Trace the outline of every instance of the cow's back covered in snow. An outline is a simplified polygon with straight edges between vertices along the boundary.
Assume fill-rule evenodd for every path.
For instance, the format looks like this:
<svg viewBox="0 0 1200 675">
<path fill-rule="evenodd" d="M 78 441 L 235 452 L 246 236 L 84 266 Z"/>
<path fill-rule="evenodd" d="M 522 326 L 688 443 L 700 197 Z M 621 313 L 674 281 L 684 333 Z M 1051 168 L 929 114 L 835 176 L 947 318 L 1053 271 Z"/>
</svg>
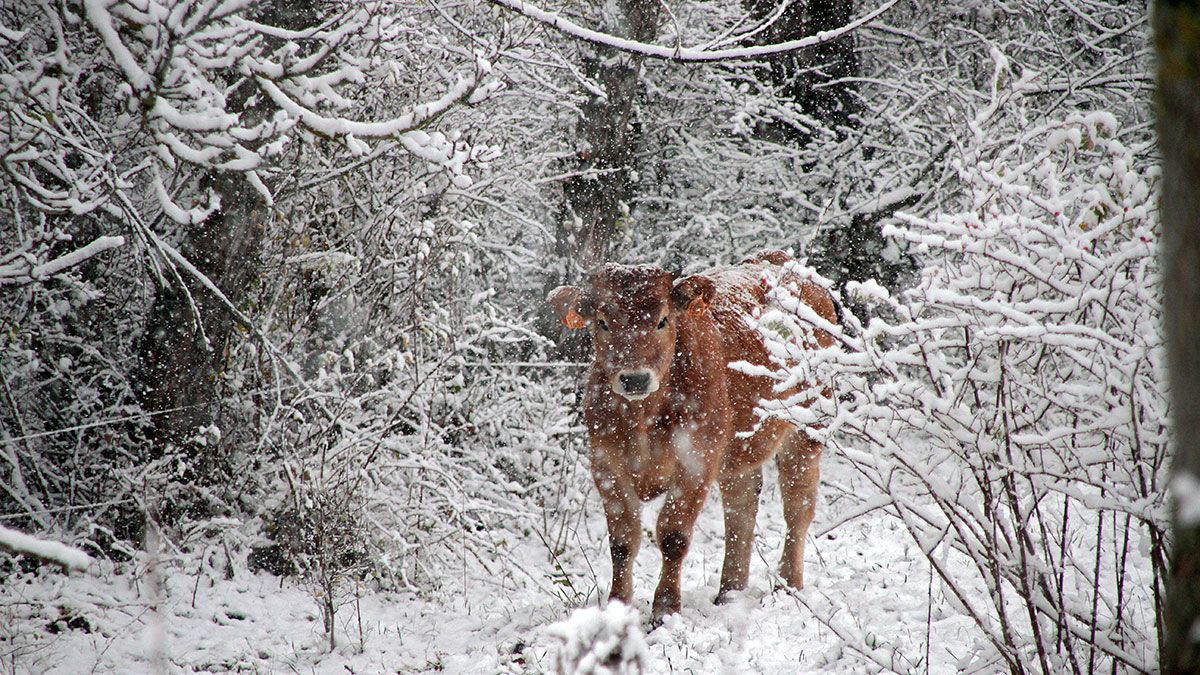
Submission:
<svg viewBox="0 0 1200 675">
<path fill-rule="evenodd" d="M 729 369 L 728 364 L 741 361 L 768 366 L 768 355 L 759 337 L 743 318 L 765 304 L 765 272 L 782 277 L 786 254 L 773 250 L 738 264 L 675 280 L 659 267 L 608 265 L 592 274 L 586 287 L 559 287 L 548 298 L 565 325 L 574 329 L 590 327 L 596 354 L 586 385 L 585 414 L 590 441 L 593 476 L 605 506 L 614 569 L 610 597 L 629 604 L 632 600 L 632 563 L 640 546 L 640 502 L 667 493 L 655 533 L 664 559 L 653 607 L 655 620 L 680 609 L 679 572 L 690 543 L 693 526 L 714 480 L 720 487 L 725 519 L 725 555 L 718 599 L 746 585 L 762 475 L 761 465 L 773 456 L 777 457 L 787 530 L 781 566 L 783 580 L 796 588 L 803 586 L 803 546 L 815 505 L 821 447 L 803 431 L 776 419 L 761 424 L 753 411 L 758 401 L 787 395 L 773 390 L 772 381 Z M 801 283 L 801 299 L 830 323 L 836 321 L 833 301 L 823 288 Z M 830 336 L 818 331 L 817 343 L 828 347 Z"/>
</svg>

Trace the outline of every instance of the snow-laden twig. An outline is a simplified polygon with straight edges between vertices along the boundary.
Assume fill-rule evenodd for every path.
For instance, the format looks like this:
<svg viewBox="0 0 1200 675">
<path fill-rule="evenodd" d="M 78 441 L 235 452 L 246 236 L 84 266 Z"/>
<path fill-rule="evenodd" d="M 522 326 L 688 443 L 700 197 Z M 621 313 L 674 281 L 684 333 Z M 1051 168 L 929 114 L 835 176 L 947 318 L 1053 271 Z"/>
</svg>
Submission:
<svg viewBox="0 0 1200 675">
<path fill-rule="evenodd" d="M 56 563 L 68 569 L 82 570 L 87 568 L 92 560 L 90 556 L 78 549 L 58 542 L 32 536 L 16 530 L 0 525 L 0 547 L 14 554 L 27 554 L 45 561 Z"/>
<path fill-rule="evenodd" d="M 33 253 L 21 252 L 7 256 L 10 260 L 0 266 L 0 286 L 33 283 L 46 279 L 83 263 L 101 253 L 125 245 L 125 239 L 121 236 L 100 236 L 91 242 L 75 250 L 48 261 L 35 264 Z"/>
<path fill-rule="evenodd" d="M 822 31 L 808 37 L 774 44 L 732 48 L 712 49 L 667 46 L 644 43 L 583 27 L 555 13 L 544 10 L 522 0 L 488 0 L 494 4 L 501 6 L 544 24 L 568 36 L 598 45 L 640 56 L 679 62 L 712 62 L 755 59 L 807 49 L 836 40 L 877 18 L 890 9 L 899 0 L 888 0 L 872 11 L 837 29 Z"/>
</svg>

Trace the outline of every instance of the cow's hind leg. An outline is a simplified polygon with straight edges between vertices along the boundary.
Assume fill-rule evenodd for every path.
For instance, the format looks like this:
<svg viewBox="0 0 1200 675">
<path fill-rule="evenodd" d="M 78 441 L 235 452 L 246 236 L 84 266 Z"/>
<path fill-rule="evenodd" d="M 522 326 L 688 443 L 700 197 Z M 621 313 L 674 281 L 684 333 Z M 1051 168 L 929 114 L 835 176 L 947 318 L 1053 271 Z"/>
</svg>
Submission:
<svg viewBox="0 0 1200 675">
<path fill-rule="evenodd" d="M 719 590 L 716 602 L 721 603 L 730 591 L 744 590 L 747 585 L 757 513 L 762 485 L 762 468 L 759 466 L 739 474 L 722 475 L 719 480 L 724 517 L 725 535 L 724 559 Z"/>
<path fill-rule="evenodd" d="M 787 529 L 780 568 L 780 574 L 789 586 L 799 589 L 805 584 L 803 571 L 805 540 L 815 512 L 819 481 L 819 463 L 822 447 L 803 431 L 796 431 L 785 440 L 777 456 L 777 460 L 785 521 Z"/>
</svg>

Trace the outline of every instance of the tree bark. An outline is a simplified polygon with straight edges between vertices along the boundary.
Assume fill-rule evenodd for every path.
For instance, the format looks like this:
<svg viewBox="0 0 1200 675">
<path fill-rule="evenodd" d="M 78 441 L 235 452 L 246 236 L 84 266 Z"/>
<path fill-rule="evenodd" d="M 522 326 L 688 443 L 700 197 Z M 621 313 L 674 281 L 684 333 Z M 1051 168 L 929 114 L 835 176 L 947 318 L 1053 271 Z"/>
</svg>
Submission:
<svg viewBox="0 0 1200 675">
<path fill-rule="evenodd" d="M 1161 215 L 1163 232 L 1160 250 L 1163 278 L 1164 320 L 1173 432 L 1174 457 L 1172 467 L 1174 545 L 1170 562 L 1165 615 L 1165 640 L 1161 655 L 1163 673 L 1200 673 L 1200 623 L 1200 521 L 1195 517 L 1200 481 L 1200 3 L 1160 0 L 1153 9 L 1155 40 L 1158 55 L 1157 92 L 1159 146 L 1162 157 Z"/>
<path fill-rule="evenodd" d="M 214 406 L 221 369 L 236 321 L 225 305 L 194 279 L 181 272 L 187 292 L 174 283 L 158 289 L 138 347 L 137 379 L 142 406 L 149 412 L 159 412 L 154 419 L 156 447 L 160 450 L 168 443 L 181 443 L 214 421 Z M 180 247 L 181 253 L 237 307 L 245 305 L 261 278 L 259 260 L 269 212 L 265 201 L 240 173 L 209 172 L 199 183 L 201 194 L 211 188 L 220 198 L 220 208 L 188 234 Z M 263 3 L 253 16 L 257 21 L 297 31 L 318 24 L 322 18 L 316 0 L 277 0 Z M 254 100 L 252 87 L 238 87 L 228 102 L 228 109 L 243 116 L 263 119 L 276 111 L 263 95 Z M 188 300 L 189 293 L 196 309 Z"/>
<path fill-rule="evenodd" d="M 181 271 L 188 292 L 173 284 L 158 289 L 139 347 L 139 377 L 142 405 L 149 412 L 156 412 L 154 429 L 160 443 L 182 443 L 199 428 L 214 422 L 214 404 L 221 365 L 236 322 L 225 306 L 197 281 Z M 221 199 L 221 208 L 190 232 L 180 252 L 236 305 L 244 304 L 259 279 L 259 259 L 268 211 L 262 197 L 238 174 L 211 175 L 205 182 Z M 188 300 L 189 293 L 195 304 L 195 312 Z M 203 335 L 196 323 L 203 325 Z"/>
<path fill-rule="evenodd" d="M 781 54 L 766 58 L 762 65 L 766 81 L 775 87 L 777 96 L 782 100 L 794 102 L 802 113 L 842 136 L 846 129 L 858 126 L 856 119 L 862 107 L 857 96 L 857 87 L 847 79 L 859 75 L 859 62 L 853 33 L 802 52 Z M 807 3 L 795 3 L 788 5 L 776 21 L 757 38 L 758 44 L 771 44 L 804 38 L 819 32 L 839 28 L 853 20 L 854 3 L 848 0 L 812 0 Z M 774 124 L 761 131 L 768 136 L 803 146 L 811 140 L 812 133 L 790 125 Z M 768 20 L 778 9 L 778 0 L 745 0 L 746 9 L 758 21 Z"/>
<path fill-rule="evenodd" d="M 840 140 L 859 125 L 863 107 L 853 80 L 861 71 L 854 37 L 852 33 L 804 52 L 770 57 L 760 67 L 766 82 L 773 86 L 779 99 L 791 102 L 814 123 L 832 131 Z M 902 274 L 911 267 L 911 261 L 904 256 L 888 261 L 881 255 L 888 245 L 881 233 L 880 222 L 892 212 L 855 215 L 851 220 L 820 231 L 809 253 L 809 260 L 823 275 L 835 281 L 843 294 L 847 282 L 873 279 L 890 288 L 895 288 Z M 789 4 L 771 27 L 759 35 L 758 42 L 766 44 L 798 39 L 846 25 L 853 20 L 855 3 L 849 0 L 812 0 L 807 3 Z M 758 130 L 761 137 L 802 147 L 812 143 L 815 135 L 809 130 L 778 121 Z M 778 0 L 745 0 L 747 9 L 756 20 L 768 20 L 778 9 Z"/>
<path fill-rule="evenodd" d="M 564 185 L 564 202 L 556 234 L 556 253 L 561 260 L 571 261 L 580 269 L 585 270 L 607 261 L 611 255 L 611 244 L 619 232 L 635 190 L 635 158 L 641 134 L 636 118 L 636 100 L 641 90 L 641 71 L 644 58 L 624 54 L 609 48 L 597 47 L 595 53 L 584 62 L 584 74 L 600 85 L 606 96 L 591 94 L 582 107 L 582 115 L 576 126 L 576 161 L 572 173 L 581 174 L 567 180 Z M 652 42 L 657 33 L 660 11 L 659 0 L 618 0 L 624 18 L 623 34 L 636 41 Z M 565 270 L 558 282 L 571 276 L 570 270 Z"/>
<path fill-rule="evenodd" d="M 637 149 L 641 141 L 641 129 L 637 119 L 636 102 L 641 90 L 641 74 L 644 58 L 598 46 L 582 65 L 584 74 L 603 89 L 605 97 L 592 92 L 583 104 L 575 130 L 576 159 L 569 169 L 572 176 L 563 183 L 564 197 L 557 224 L 554 256 L 559 265 L 548 273 L 544 287 L 545 294 L 558 285 L 578 281 L 580 273 L 609 261 L 613 254 L 612 245 L 627 222 L 636 187 L 635 166 Z M 657 33 L 661 5 L 658 0 L 617 0 L 624 19 L 623 25 L 614 31 L 640 42 L 652 42 Z M 565 331 L 547 304 L 542 303 L 538 321 L 541 334 L 557 337 L 559 358 L 581 360 L 587 357 L 591 345 L 586 331 Z"/>
</svg>

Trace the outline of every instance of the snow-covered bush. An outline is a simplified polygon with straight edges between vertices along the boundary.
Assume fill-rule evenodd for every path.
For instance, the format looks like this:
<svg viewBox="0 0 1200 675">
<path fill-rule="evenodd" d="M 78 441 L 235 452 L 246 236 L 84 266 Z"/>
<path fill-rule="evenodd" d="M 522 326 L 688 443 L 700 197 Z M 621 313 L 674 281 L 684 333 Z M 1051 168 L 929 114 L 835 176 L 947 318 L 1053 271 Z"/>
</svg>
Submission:
<svg viewBox="0 0 1200 675">
<path fill-rule="evenodd" d="M 966 197 L 960 210 L 927 217 L 904 215 L 884 232 L 913 246 L 926 262 L 916 286 L 894 297 L 876 284 L 852 285 L 852 290 L 882 305 L 881 315 L 865 325 L 847 314 L 845 330 L 825 325 L 795 304 L 784 283 L 773 290 L 780 305 L 756 321 L 775 354 L 781 386 L 816 381 L 833 384 L 837 395 L 825 399 L 806 391 L 764 414 L 827 424 L 821 435 L 879 490 L 871 504 L 894 515 L 930 563 L 949 606 L 972 619 L 982 640 L 962 665 L 974 669 L 1053 673 L 1116 669 L 1152 670 L 1156 661 L 1165 562 L 1163 493 L 1167 447 L 1159 316 L 1153 171 L 1139 171 L 1138 149 L 1125 146 L 1113 115 L 1093 112 L 1068 115 L 1060 121 L 1028 122 L 1018 96 L 995 104 L 973 122 L 951 157 Z M 797 348 L 814 325 L 831 329 L 839 336 L 838 347 L 808 355 Z M 998 131 L 1016 119 L 1018 131 L 998 142 Z M 816 398 L 816 412 L 801 404 Z"/>
<path fill-rule="evenodd" d="M 590 482 L 581 477 L 570 384 L 543 376 L 545 340 L 528 328 L 529 297 L 539 298 L 549 214 L 558 196 L 554 175 L 566 141 L 552 130 L 572 103 L 544 94 L 549 81 L 574 75 L 544 66 L 544 35 L 498 29 L 496 17 L 474 5 L 446 8 L 422 2 L 122 2 L 7 3 L 0 7 L 0 121 L 6 140 L 0 210 L 0 515 L 30 530 L 63 530 L 91 540 L 90 552 L 136 554 L 147 513 L 180 556 L 211 549 L 217 534 L 224 561 L 205 570 L 228 575 L 243 565 L 284 573 L 299 571 L 318 593 L 328 625 L 351 582 L 436 589 L 470 558 L 505 584 L 514 575 L 572 603 L 589 591 L 570 588 L 560 567 L 531 568 L 505 554 L 522 537 L 541 542 L 550 560 L 565 550 Z M 190 339 L 164 342 L 163 355 L 197 353 L 212 369 L 185 369 L 174 383 L 147 376 L 147 342 L 172 329 Z M 183 389 L 194 384 L 208 393 L 178 406 L 147 402 L 146 388 Z M 181 410 L 205 422 L 166 440 L 156 423 Z M 497 96 L 503 81 L 523 89 L 521 96 Z M 224 213 L 242 229 L 209 228 Z M 155 312 L 173 292 L 177 311 Z M 215 336 L 222 321 L 230 338 Z"/>
<path fill-rule="evenodd" d="M 261 392 L 278 386 L 258 344 L 245 341 L 235 351 L 227 387 L 250 411 L 277 404 L 246 442 L 255 450 L 243 459 L 257 467 L 265 457 L 275 461 L 251 471 L 265 479 L 266 500 L 248 506 L 263 518 L 272 541 L 294 515 L 302 475 L 324 486 L 353 485 L 362 502 L 360 531 L 370 563 L 359 571 L 381 586 L 429 591 L 443 585 L 467 559 L 487 567 L 497 580 L 514 575 L 545 583 L 546 571 L 521 569 L 506 553 L 518 538 L 542 537 L 551 554 L 564 547 L 564 526 L 579 510 L 587 483 L 571 479 L 578 467 L 578 437 L 571 437 L 571 399 L 538 363 L 549 343 L 528 328 L 527 290 L 537 288 L 542 231 L 532 226 L 540 204 L 530 176 L 544 164 L 524 161 L 545 139 L 488 125 L 484 117 L 524 124 L 523 100 L 490 102 L 490 110 L 449 112 L 448 121 L 474 140 L 463 170 L 473 181 L 458 181 L 401 153 L 386 153 L 352 171 L 313 164 L 297 173 L 310 187 L 287 205 L 283 235 L 268 241 L 262 302 L 275 344 L 286 344 L 310 390 L 287 386 L 274 401 L 262 401 Z M 500 153 L 490 144 L 504 142 L 510 153 Z"/>
<path fill-rule="evenodd" d="M 215 490 L 198 500 L 198 484 L 226 478 L 226 450 L 242 438 L 227 433 L 224 443 L 172 451 L 154 431 L 166 417 L 221 418 L 228 428 L 244 429 L 246 407 L 211 413 L 213 395 L 168 404 L 152 390 L 178 384 L 156 378 L 156 353 L 146 348 L 163 330 L 196 331 L 195 342 L 158 352 L 186 360 L 189 348 L 214 367 L 184 374 L 182 385 L 208 386 L 221 376 L 230 326 L 259 341 L 252 292 L 258 289 L 257 258 L 264 242 L 289 235 L 269 214 L 286 210 L 309 164 L 331 173 L 358 159 L 369 138 L 414 158 L 427 172 L 461 184 L 470 150 L 432 127 L 437 116 L 460 104 L 477 103 L 497 89 L 486 60 L 470 52 L 443 59 L 434 70 L 428 49 L 442 54 L 448 43 L 428 30 L 424 18 L 396 3 L 151 2 L 4 3 L 0 10 L 0 131 L 5 143 L 0 199 L 0 374 L 6 394 L 0 417 L 6 465 L 15 469 L 0 479 L 0 511 L 46 529 L 54 519 L 73 530 L 81 518 L 95 539 L 137 537 L 137 525 L 121 529 L 145 509 L 146 488 L 172 482 L 193 494 L 164 499 L 167 514 L 200 505 L 211 514 L 227 508 Z M 373 114 L 358 89 L 391 96 L 394 115 Z M 385 73 L 401 73 L 393 87 L 363 87 L 369 76 L 382 81 Z M 280 366 L 281 350 L 264 349 L 263 367 Z M 231 232 L 214 225 L 223 212 L 243 230 Z M 155 312 L 173 296 L 182 312 Z M 244 203 L 253 201 L 263 208 L 238 211 Z M 314 153 L 317 137 L 328 143 Z"/>
<path fill-rule="evenodd" d="M 564 675 L 631 675 L 643 672 L 648 667 L 650 656 L 640 625 L 639 614 L 619 601 L 610 601 L 604 608 L 592 607 L 578 609 L 566 620 L 553 624 L 545 629 L 546 635 L 559 642 L 553 664 L 554 672 Z"/>
</svg>

